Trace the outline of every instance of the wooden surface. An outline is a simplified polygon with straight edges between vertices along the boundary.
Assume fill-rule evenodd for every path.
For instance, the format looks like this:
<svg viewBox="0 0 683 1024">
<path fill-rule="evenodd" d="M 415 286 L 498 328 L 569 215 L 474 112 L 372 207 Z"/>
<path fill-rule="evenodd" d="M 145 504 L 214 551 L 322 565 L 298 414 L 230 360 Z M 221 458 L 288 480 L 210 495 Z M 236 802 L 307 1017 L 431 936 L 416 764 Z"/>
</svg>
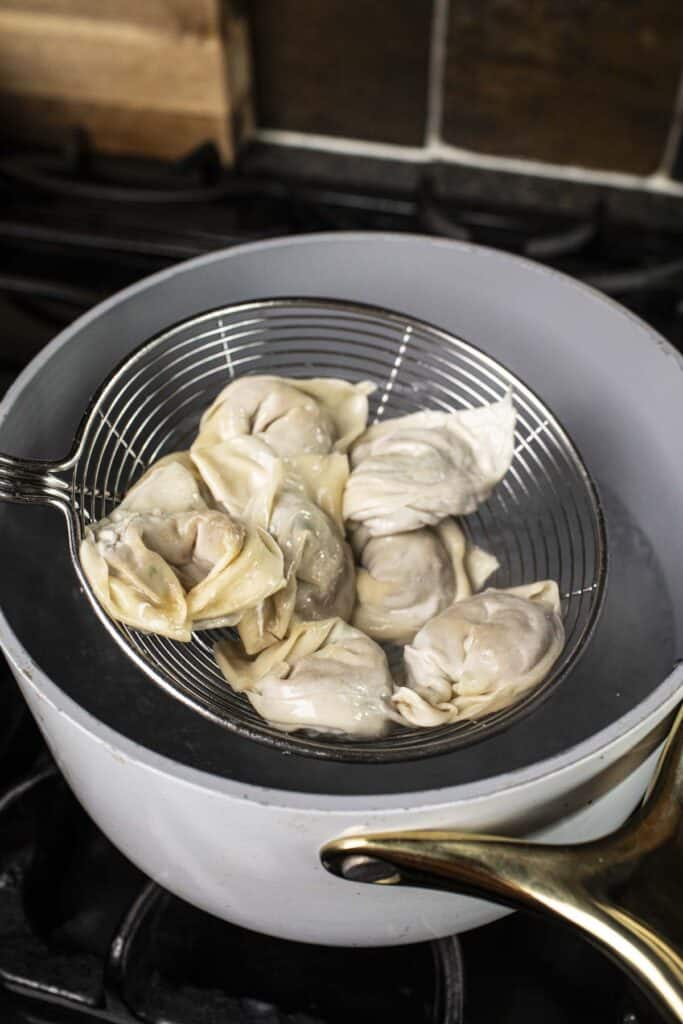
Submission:
<svg viewBox="0 0 683 1024">
<path fill-rule="evenodd" d="M 230 4 L 215 0 L 103 0 L 0 0 L 0 100 L 3 131 L 36 141 L 55 141 L 77 123 L 88 129 L 96 145 L 104 151 L 174 158 L 208 138 L 216 143 L 224 159 L 230 161 L 241 138 L 251 125 L 249 43 L 244 20 L 236 14 Z"/>
<path fill-rule="evenodd" d="M 0 9 L 41 14 L 63 15 L 81 17 L 94 21 L 120 22 L 144 26 L 172 33 L 184 33 L 207 34 L 218 31 L 220 25 L 221 5 L 213 0 L 0 0 Z"/>
</svg>

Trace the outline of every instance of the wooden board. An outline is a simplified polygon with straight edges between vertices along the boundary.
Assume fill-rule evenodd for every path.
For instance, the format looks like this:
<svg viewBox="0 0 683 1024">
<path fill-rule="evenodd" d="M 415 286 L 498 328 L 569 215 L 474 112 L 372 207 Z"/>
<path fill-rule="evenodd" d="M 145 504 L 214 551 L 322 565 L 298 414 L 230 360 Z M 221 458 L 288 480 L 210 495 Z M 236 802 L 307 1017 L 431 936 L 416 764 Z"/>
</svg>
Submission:
<svg viewBox="0 0 683 1024">
<path fill-rule="evenodd" d="M 176 158 L 201 141 L 214 140 L 226 162 L 232 159 L 239 142 L 252 125 L 249 41 L 244 20 L 221 0 L 151 0 L 142 4 L 127 0 L 106 0 L 97 4 L 79 0 L 0 0 L 0 133 L 39 141 L 66 138 L 71 126 L 80 124 L 90 132 L 96 146 L 104 151 Z"/>
</svg>

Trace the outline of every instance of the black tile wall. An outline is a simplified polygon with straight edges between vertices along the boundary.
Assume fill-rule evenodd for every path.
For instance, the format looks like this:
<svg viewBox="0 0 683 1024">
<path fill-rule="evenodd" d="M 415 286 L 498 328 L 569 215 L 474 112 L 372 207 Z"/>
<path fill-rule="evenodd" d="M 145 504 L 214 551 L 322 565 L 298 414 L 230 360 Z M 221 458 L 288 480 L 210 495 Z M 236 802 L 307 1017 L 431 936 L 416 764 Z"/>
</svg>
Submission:
<svg viewBox="0 0 683 1024">
<path fill-rule="evenodd" d="M 444 0 L 449 4 L 441 136 L 445 142 L 476 152 L 646 175 L 659 169 L 670 129 L 683 62 L 683 0 Z M 254 55 L 259 126 L 418 146 L 425 141 L 433 0 L 245 0 L 250 17 Z M 683 177 L 683 158 L 678 155 L 675 176 Z"/>
<path fill-rule="evenodd" d="M 251 0 L 249 8 L 256 74 L 257 121 L 263 127 L 325 134 L 420 146 L 424 135 L 432 10 L 431 0 Z"/>
<path fill-rule="evenodd" d="M 647 174 L 657 170 L 669 130 L 683 59 L 683 2 L 675 0 L 450 0 L 443 134 L 449 143 L 487 153 Z"/>
</svg>

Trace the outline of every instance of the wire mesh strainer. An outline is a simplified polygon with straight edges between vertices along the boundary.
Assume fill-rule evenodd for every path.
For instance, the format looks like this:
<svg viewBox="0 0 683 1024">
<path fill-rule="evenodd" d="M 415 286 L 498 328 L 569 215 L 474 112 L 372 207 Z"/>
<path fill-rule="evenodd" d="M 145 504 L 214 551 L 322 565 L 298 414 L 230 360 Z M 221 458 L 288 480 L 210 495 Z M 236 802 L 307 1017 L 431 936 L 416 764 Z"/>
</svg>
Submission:
<svg viewBox="0 0 683 1024">
<path fill-rule="evenodd" d="M 117 643 L 152 680 L 202 714 L 235 731 L 290 752 L 332 759 L 377 762 L 423 757 L 450 750 L 490 735 L 542 700 L 574 664 L 595 625 L 604 593 L 606 570 L 605 529 L 596 490 L 570 438 L 538 397 L 508 370 L 467 342 L 418 320 L 383 309 L 340 301 L 288 298 L 243 303 L 201 314 L 170 328 L 135 350 L 107 379 L 82 420 L 70 457 L 56 464 L 0 456 L 0 500 L 56 505 L 66 516 L 72 560 L 93 607 Z M 353 382 L 370 379 L 379 386 L 371 399 L 370 422 L 428 408 L 451 411 L 499 400 L 511 387 L 517 414 L 515 458 L 509 471 L 488 502 L 460 523 L 471 540 L 497 555 L 501 566 L 489 585 L 505 587 L 544 578 L 558 580 L 567 644 L 546 681 L 515 705 L 478 721 L 425 729 L 403 729 L 376 741 L 357 741 L 350 738 L 283 733 L 260 718 L 244 696 L 234 693 L 224 680 L 211 652 L 219 631 L 197 632 L 189 645 L 143 633 L 110 620 L 94 596 L 80 568 L 78 548 L 85 526 L 109 514 L 144 468 L 165 453 L 190 447 L 201 414 L 229 380 L 247 372 L 295 377 L 336 376 Z"/>
</svg>

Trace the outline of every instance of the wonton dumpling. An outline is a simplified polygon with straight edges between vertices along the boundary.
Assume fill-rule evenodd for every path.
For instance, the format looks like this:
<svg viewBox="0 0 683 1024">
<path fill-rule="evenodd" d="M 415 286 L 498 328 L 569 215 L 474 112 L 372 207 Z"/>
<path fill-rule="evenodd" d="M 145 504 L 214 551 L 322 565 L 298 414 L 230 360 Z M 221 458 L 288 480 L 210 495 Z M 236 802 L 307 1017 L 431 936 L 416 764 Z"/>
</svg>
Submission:
<svg viewBox="0 0 683 1024">
<path fill-rule="evenodd" d="M 275 497 L 268 528 L 283 552 L 285 568 L 288 575 L 288 586 L 283 592 L 274 595 L 262 608 L 245 616 L 239 624 L 240 637 L 248 654 L 253 654 L 285 636 L 292 616 L 296 613 L 300 618 L 313 621 L 333 617 L 350 618 L 355 600 L 355 572 L 351 551 L 329 516 L 305 495 L 296 490 L 285 489 Z"/>
<path fill-rule="evenodd" d="M 490 589 L 451 606 L 424 626 L 405 650 L 407 685 L 396 690 L 391 700 L 405 723 L 427 727 L 480 717 L 510 705 L 546 676 L 562 651 L 564 638 L 557 584 L 551 580 L 504 590 Z"/>
<path fill-rule="evenodd" d="M 205 488 L 187 453 L 176 453 L 161 459 L 145 472 L 110 516 L 87 528 L 80 550 L 82 567 L 100 602 L 112 617 L 137 628 L 188 641 L 192 629 L 231 624 L 285 585 L 283 556 L 275 541 L 264 531 L 237 523 L 230 515 L 209 508 Z"/>
<path fill-rule="evenodd" d="M 508 470 L 513 457 L 515 415 L 512 398 L 509 393 L 503 400 L 485 406 L 452 413 L 426 411 L 374 424 L 360 438 L 351 451 L 352 470 L 344 496 L 344 518 L 364 525 L 372 536 L 390 535 L 437 523 L 447 516 L 471 513 L 486 499 Z"/>
<path fill-rule="evenodd" d="M 193 445 L 193 452 L 245 435 L 260 435 L 277 455 L 284 457 L 306 453 L 328 453 L 334 450 L 344 452 L 366 427 L 368 409 L 367 396 L 375 387 L 365 381 L 354 385 L 346 381 L 330 378 L 302 380 L 267 376 L 244 376 L 230 383 L 219 395 L 201 419 L 199 434 Z"/>
<path fill-rule="evenodd" d="M 258 437 L 239 437 L 219 444 L 211 448 L 193 450 L 192 459 L 197 471 L 209 489 L 214 500 L 232 515 L 244 517 L 266 528 L 270 520 L 276 493 L 285 490 L 296 490 L 323 510 L 343 532 L 342 503 L 349 472 L 347 456 L 337 453 L 325 455 L 307 454 L 285 458 L 278 457 L 267 442 Z"/>
<path fill-rule="evenodd" d="M 265 601 L 285 587 L 284 561 L 282 553 L 277 544 L 267 532 L 257 527 L 246 526 L 244 541 L 238 553 L 233 558 L 228 549 L 219 555 L 221 545 L 217 545 L 217 559 L 207 575 L 193 586 L 187 595 L 188 610 L 195 629 L 215 628 L 238 624 L 244 616 L 261 607 Z"/>
<path fill-rule="evenodd" d="M 310 620 L 334 617 L 350 618 L 355 599 L 355 576 L 353 560 L 350 549 L 328 515 L 317 505 L 296 490 L 284 490 L 275 500 L 268 528 L 283 551 L 286 565 L 294 566 L 297 581 L 296 610 L 300 618 Z"/>
<path fill-rule="evenodd" d="M 82 568 L 98 600 L 110 617 L 135 628 L 184 641 L 191 640 L 191 624 L 184 590 L 177 576 L 165 560 L 145 544 L 142 533 L 140 517 L 131 516 L 115 524 L 106 520 L 86 529 L 79 551 Z"/>
<path fill-rule="evenodd" d="M 192 460 L 216 503 L 231 515 L 241 517 L 248 515 L 249 519 L 265 527 L 269 519 L 274 497 L 284 480 L 284 463 L 262 438 L 247 436 L 225 441 L 208 448 L 192 450 Z"/>
<path fill-rule="evenodd" d="M 172 515 L 174 520 L 155 519 L 147 524 L 147 533 L 154 548 L 172 567 L 188 592 L 188 608 L 195 629 L 234 624 L 236 617 L 259 607 L 266 598 L 284 587 L 283 561 L 275 543 L 262 531 L 246 528 L 222 513 L 209 511 L 210 494 L 188 452 L 178 452 L 164 457 L 153 464 L 128 492 L 124 500 L 112 514 L 112 519 L 134 512 Z M 193 511 L 207 513 L 193 519 L 177 515 Z"/>
<path fill-rule="evenodd" d="M 344 540 L 341 509 L 343 493 L 348 477 L 347 456 L 336 453 L 325 455 L 308 454 L 285 459 L 276 456 L 261 437 L 239 437 L 207 449 L 195 450 L 193 459 L 210 489 L 214 499 L 229 511 L 269 530 L 283 552 L 288 585 L 262 607 L 243 617 L 240 623 L 240 635 L 248 653 L 252 654 L 284 637 L 294 611 L 303 619 L 350 617 L 355 598 L 355 576 L 352 556 Z"/>
<path fill-rule="evenodd" d="M 346 734 L 367 738 L 384 735 L 390 723 L 389 700 L 392 688 L 392 681 L 385 654 L 377 644 L 358 630 L 337 618 L 314 622 L 296 622 L 285 640 L 267 649 L 252 660 L 245 658 L 240 645 L 232 641 L 220 641 L 215 648 L 217 660 L 228 682 L 234 690 L 245 693 L 258 713 L 280 729 L 290 731 L 302 728 Z"/>
<path fill-rule="evenodd" d="M 99 601 L 111 617 L 136 628 L 186 641 L 190 639 L 191 625 L 184 589 L 178 573 L 173 571 L 163 555 L 147 546 L 144 534 L 144 514 L 149 514 L 161 525 L 161 515 L 197 511 L 208 509 L 200 479 L 187 453 L 181 452 L 163 457 L 142 475 L 110 516 L 87 528 L 79 552 L 83 570 Z M 173 544 L 171 537 L 165 537 L 165 544 Z"/>
<path fill-rule="evenodd" d="M 356 576 L 357 599 L 352 620 L 353 624 L 374 639 L 382 642 L 409 643 L 421 627 L 454 601 L 468 597 L 498 566 L 497 559 L 479 549 L 469 547 L 459 526 L 452 519 L 445 519 L 436 526 L 387 536 L 371 537 L 362 526 L 353 535 L 352 541 L 361 564 Z"/>
<path fill-rule="evenodd" d="M 344 535 L 343 498 L 349 475 L 348 457 L 339 453 L 332 453 L 328 455 L 305 454 L 284 460 L 284 486 L 291 490 L 296 490 L 315 503 L 331 520 L 336 526 L 340 534 Z"/>
<path fill-rule="evenodd" d="M 109 520 L 103 520 L 95 526 L 94 531 L 99 543 L 106 542 L 108 534 L 107 522 L 111 523 L 115 534 L 133 524 L 147 546 L 171 566 L 186 591 L 190 590 L 208 577 L 213 570 L 226 559 L 231 563 L 241 551 L 245 542 L 246 532 L 244 527 L 221 512 L 206 510 L 194 512 L 160 515 L 148 513 L 122 515 L 119 508 Z"/>
<path fill-rule="evenodd" d="M 465 553 L 464 565 L 473 594 L 481 590 L 491 575 L 500 568 L 500 563 L 494 555 L 477 546 L 468 546 Z"/>
<path fill-rule="evenodd" d="M 283 557 L 278 545 L 266 532 L 256 528 L 245 528 L 223 513 L 209 510 L 175 515 L 131 514 L 103 520 L 86 530 L 80 549 L 81 562 L 86 575 L 102 605 L 112 617 L 136 628 L 189 641 L 192 628 L 209 628 L 237 623 L 243 614 L 256 607 L 285 584 Z"/>
<path fill-rule="evenodd" d="M 193 463 L 188 452 L 176 452 L 163 457 L 151 465 L 129 490 L 113 514 L 115 516 L 131 513 L 171 514 L 205 510 L 209 507 L 208 501 L 209 495 L 199 473 Z"/>
<path fill-rule="evenodd" d="M 269 646 L 282 640 L 286 636 L 294 615 L 298 586 L 294 566 L 290 566 L 286 573 L 285 586 L 270 596 L 263 602 L 242 616 L 238 626 L 239 635 L 245 652 L 249 655 L 255 655 Z"/>
</svg>

